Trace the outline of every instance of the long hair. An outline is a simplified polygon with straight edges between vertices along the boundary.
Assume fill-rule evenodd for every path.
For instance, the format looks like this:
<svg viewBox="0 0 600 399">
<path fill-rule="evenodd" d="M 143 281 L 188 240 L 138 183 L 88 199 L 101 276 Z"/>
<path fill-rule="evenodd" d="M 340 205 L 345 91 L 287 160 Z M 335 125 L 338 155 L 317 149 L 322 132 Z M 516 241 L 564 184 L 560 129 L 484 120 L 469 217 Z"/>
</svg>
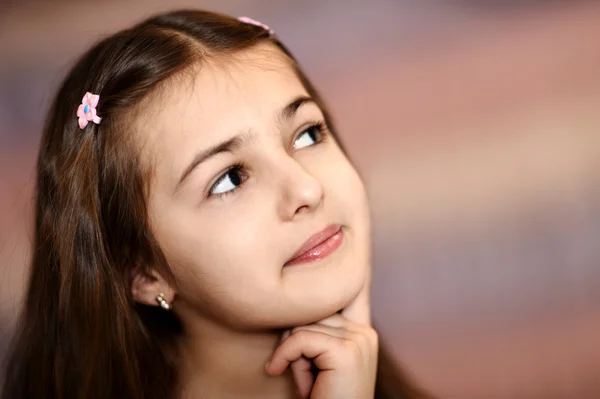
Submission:
<svg viewBox="0 0 600 399">
<path fill-rule="evenodd" d="M 142 162 L 134 142 L 134 135 L 128 120 L 173 77 L 210 57 L 230 54 L 269 40 L 286 54 L 309 93 L 325 108 L 316 91 L 284 45 L 265 29 L 222 15 L 208 12 L 183 10 L 156 16 L 100 41 L 79 59 L 59 89 L 49 111 L 40 144 L 36 173 L 35 218 L 31 268 L 26 298 L 8 361 L 2 399 L 36 399 L 101 398 L 162 399 L 174 397 L 177 380 L 178 358 L 175 344 L 183 329 L 174 313 L 136 303 L 131 294 L 132 275 L 135 267 L 154 268 L 169 279 L 173 278 L 166 261 L 149 228 L 147 202 L 151 169 Z M 381 399 L 423 397 L 395 367 L 391 357 L 381 346 L 375 397 Z M 74 113 L 85 91 L 99 94 L 102 123 L 80 130 Z M 325 110 L 326 121 L 335 133 L 329 115 Z"/>
</svg>

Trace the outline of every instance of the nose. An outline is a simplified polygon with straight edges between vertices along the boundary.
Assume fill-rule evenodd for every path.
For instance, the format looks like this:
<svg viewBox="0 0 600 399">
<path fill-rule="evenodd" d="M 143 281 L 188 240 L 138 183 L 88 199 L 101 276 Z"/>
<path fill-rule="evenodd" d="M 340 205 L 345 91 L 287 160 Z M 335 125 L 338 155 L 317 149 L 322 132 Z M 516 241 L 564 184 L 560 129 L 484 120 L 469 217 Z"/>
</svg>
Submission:
<svg viewBox="0 0 600 399">
<path fill-rule="evenodd" d="M 324 190 L 322 184 L 317 177 L 312 174 L 293 158 L 289 157 L 278 166 L 281 181 L 281 197 L 278 203 L 278 211 L 282 220 L 290 221 L 302 214 L 313 212 L 321 207 L 324 199 Z"/>
</svg>

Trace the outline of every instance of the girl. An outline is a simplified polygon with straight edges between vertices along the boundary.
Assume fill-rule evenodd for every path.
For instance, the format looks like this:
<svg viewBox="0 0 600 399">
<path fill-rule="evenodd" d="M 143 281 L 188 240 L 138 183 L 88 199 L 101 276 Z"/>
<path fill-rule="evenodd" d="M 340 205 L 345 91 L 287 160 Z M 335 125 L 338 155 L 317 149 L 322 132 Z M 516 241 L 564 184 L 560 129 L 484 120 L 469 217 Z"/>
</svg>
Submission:
<svg viewBox="0 0 600 399">
<path fill-rule="evenodd" d="M 38 159 L 33 258 L 27 297 L 7 371 L 3 398 L 307 398 L 413 398 L 425 397 L 397 373 L 370 323 L 369 294 L 371 268 L 370 221 L 365 188 L 342 148 L 321 99 L 292 56 L 267 26 L 246 18 L 237 19 L 202 11 L 180 11 L 159 15 L 99 42 L 78 61 L 56 94 L 45 126 Z"/>
</svg>

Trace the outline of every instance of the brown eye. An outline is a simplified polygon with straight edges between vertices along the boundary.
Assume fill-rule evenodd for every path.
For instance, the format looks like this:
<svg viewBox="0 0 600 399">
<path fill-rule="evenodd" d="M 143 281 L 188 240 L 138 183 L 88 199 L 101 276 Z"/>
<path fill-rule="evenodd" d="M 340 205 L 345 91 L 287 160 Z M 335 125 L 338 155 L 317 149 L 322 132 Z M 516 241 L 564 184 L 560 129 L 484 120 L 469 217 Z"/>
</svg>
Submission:
<svg viewBox="0 0 600 399">
<path fill-rule="evenodd" d="M 227 170 L 213 185 L 210 190 L 210 194 L 219 196 L 231 192 L 236 189 L 245 181 L 246 177 L 243 172 L 243 167 L 239 165 L 236 165 Z"/>
<path fill-rule="evenodd" d="M 310 126 L 301 132 L 296 138 L 294 142 L 294 148 L 299 149 L 307 147 L 316 144 L 322 140 L 322 133 L 323 127 L 321 123 Z"/>
</svg>

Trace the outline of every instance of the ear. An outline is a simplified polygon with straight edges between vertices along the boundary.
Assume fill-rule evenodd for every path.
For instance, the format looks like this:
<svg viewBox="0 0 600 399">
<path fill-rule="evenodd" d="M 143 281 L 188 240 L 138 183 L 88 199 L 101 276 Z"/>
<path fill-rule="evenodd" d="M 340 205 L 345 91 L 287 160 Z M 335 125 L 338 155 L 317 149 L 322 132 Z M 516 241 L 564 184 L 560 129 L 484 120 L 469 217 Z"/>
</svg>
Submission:
<svg viewBox="0 0 600 399">
<path fill-rule="evenodd" d="M 140 303 L 153 306 L 159 306 L 159 302 L 155 298 L 162 293 L 165 299 L 169 304 L 173 302 L 175 295 L 175 291 L 167 281 L 154 269 L 148 270 L 142 267 L 138 267 L 133 272 L 132 287 L 131 287 L 134 300 Z"/>
</svg>

